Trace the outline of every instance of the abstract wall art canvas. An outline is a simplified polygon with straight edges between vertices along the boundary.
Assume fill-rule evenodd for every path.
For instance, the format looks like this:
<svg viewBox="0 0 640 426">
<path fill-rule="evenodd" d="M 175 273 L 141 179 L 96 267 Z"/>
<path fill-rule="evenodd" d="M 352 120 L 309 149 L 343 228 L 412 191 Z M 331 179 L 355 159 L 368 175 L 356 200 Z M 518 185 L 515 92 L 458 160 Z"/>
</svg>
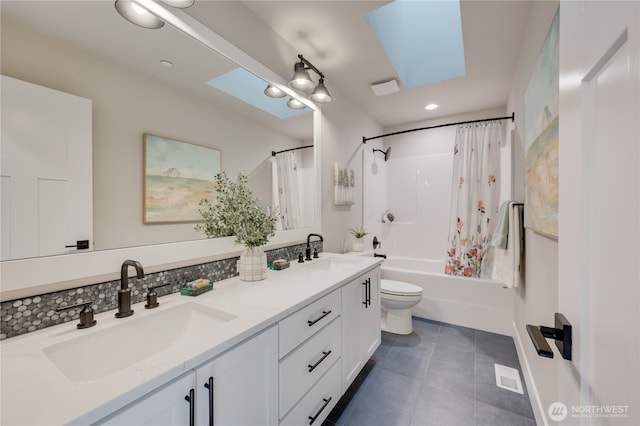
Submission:
<svg viewBox="0 0 640 426">
<path fill-rule="evenodd" d="M 525 226 L 541 234 L 554 238 L 558 238 L 558 205 L 559 199 L 558 172 L 559 88 L 559 17 L 557 13 L 548 32 L 525 93 L 525 154 L 526 176 L 525 201 Z"/>
<path fill-rule="evenodd" d="M 212 200 L 215 189 L 214 177 L 220 172 L 221 152 L 218 150 L 144 133 L 144 223 L 192 222 L 202 220 L 199 210 L 199 201 L 205 198 Z"/>
</svg>

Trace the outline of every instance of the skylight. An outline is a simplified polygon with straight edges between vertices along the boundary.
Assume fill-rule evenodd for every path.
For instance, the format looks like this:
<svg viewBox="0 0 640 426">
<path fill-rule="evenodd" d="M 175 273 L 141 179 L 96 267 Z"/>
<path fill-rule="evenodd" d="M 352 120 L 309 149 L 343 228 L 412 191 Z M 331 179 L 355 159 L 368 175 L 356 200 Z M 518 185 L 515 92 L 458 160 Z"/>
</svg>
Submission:
<svg viewBox="0 0 640 426">
<path fill-rule="evenodd" d="M 459 1 L 431 1 L 398 0 L 370 12 L 365 15 L 368 23 L 395 69 L 400 79 L 406 88 L 414 88 L 442 81 L 465 76 L 466 72 L 465 66 L 462 27 Z"/>
<path fill-rule="evenodd" d="M 262 110 L 280 119 L 286 119 L 310 113 L 313 111 L 308 108 L 297 110 L 292 109 L 287 106 L 288 97 L 280 98 L 272 98 L 265 95 L 264 92 L 267 83 L 253 74 L 242 68 L 237 68 L 231 71 L 214 78 L 206 83 L 211 86 L 228 94 L 244 102 Z"/>
</svg>

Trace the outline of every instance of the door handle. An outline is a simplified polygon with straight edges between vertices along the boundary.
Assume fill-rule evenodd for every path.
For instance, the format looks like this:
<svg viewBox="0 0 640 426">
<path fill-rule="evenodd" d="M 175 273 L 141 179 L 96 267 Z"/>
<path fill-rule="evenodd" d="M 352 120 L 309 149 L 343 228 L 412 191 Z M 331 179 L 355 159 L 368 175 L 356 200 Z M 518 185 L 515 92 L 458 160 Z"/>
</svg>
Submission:
<svg viewBox="0 0 640 426">
<path fill-rule="evenodd" d="M 366 306 L 364 307 L 367 308 L 367 299 L 368 295 L 367 284 L 367 280 L 365 280 L 362 284 L 364 287 L 364 301 L 361 303 Z"/>
<path fill-rule="evenodd" d="M 189 394 L 184 398 L 188 403 L 189 401 L 189 426 L 194 426 L 195 424 L 195 391 L 194 389 L 190 389 Z"/>
<path fill-rule="evenodd" d="M 208 389 L 209 397 L 208 395 L 209 411 L 209 426 L 214 426 L 214 386 L 213 381 L 214 381 L 213 377 L 209 377 L 208 382 L 204 382 L 204 387 Z"/>
<path fill-rule="evenodd" d="M 553 338 L 558 349 L 564 359 L 572 360 L 572 327 L 564 315 L 560 313 L 555 313 L 554 317 L 555 323 L 555 328 L 542 326 L 526 325 L 526 329 L 539 356 L 553 358 L 553 352 L 545 338 Z"/>
<path fill-rule="evenodd" d="M 65 245 L 65 248 L 77 248 L 78 250 L 82 250 L 90 248 L 89 247 L 89 240 L 77 240 L 75 245 Z"/>
</svg>

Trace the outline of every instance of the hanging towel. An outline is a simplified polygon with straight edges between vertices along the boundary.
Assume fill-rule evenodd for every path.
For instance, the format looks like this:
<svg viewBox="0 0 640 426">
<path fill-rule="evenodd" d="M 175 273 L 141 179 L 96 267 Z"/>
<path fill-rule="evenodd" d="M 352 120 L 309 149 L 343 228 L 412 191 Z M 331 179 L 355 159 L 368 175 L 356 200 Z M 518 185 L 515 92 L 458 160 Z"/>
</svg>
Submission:
<svg viewBox="0 0 640 426">
<path fill-rule="evenodd" d="M 506 201 L 501 204 L 499 211 L 495 230 L 491 241 L 491 245 L 499 249 L 506 249 L 507 245 L 507 237 L 509 229 L 509 207 L 510 203 L 514 203 L 514 201 Z"/>
<path fill-rule="evenodd" d="M 505 287 L 510 288 L 519 286 L 521 281 L 522 257 L 524 248 L 523 239 L 524 235 L 523 228 L 523 205 L 515 202 L 508 202 L 508 231 L 506 249 L 496 247 L 495 254 L 495 274 L 497 279 L 504 282 Z"/>
</svg>

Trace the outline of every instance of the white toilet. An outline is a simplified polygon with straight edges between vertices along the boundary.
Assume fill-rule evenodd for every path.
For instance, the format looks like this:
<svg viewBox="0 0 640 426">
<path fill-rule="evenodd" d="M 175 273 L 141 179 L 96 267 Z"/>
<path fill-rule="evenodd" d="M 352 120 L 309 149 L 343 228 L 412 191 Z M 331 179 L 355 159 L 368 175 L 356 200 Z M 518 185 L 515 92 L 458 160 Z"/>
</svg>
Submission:
<svg viewBox="0 0 640 426">
<path fill-rule="evenodd" d="M 422 288 L 416 285 L 399 281 L 385 279 L 381 279 L 381 286 L 380 293 L 382 309 L 381 327 L 383 331 L 404 335 L 412 333 L 412 317 L 411 308 L 420 302 L 423 292 Z"/>
</svg>

